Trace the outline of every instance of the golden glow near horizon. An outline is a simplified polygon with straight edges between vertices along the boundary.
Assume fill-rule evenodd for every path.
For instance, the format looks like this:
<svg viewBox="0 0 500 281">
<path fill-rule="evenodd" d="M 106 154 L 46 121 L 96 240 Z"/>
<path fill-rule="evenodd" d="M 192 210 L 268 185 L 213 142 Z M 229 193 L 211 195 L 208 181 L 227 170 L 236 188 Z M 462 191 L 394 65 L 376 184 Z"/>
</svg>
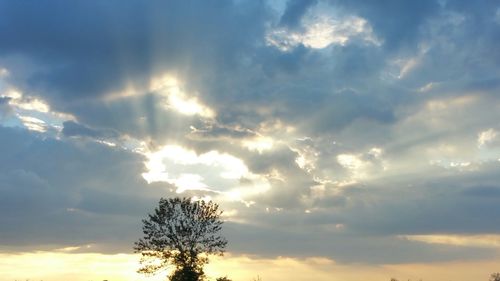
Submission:
<svg viewBox="0 0 500 281">
<path fill-rule="evenodd" d="M 402 280 L 437 280 L 486 281 L 491 273 L 497 271 L 500 260 L 487 261 L 408 264 L 392 264 L 373 266 L 358 264 L 339 264 L 330 259 L 319 257 L 313 257 L 301 259 L 288 257 L 262 258 L 241 255 L 237 256 L 229 253 L 224 257 L 212 257 L 209 264 L 204 269 L 210 281 L 218 277 L 226 276 L 235 281 L 250 281 L 258 276 L 264 281 L 307 281 L 311 280 L 322 281 L 357 281 L 361 280 L 380 281 L 388 281 L 392 277 Z M 61 253 L 57 252 L 31 252 L 33 253 L 0 254 L 0 281 L 23 280 L 68 281 L 108 280 L 113 281 L 163 281 L 168 274 L 168 270 L 148 277 L 137 273 L 139 256 L 134 254 Z"/>
</svg>

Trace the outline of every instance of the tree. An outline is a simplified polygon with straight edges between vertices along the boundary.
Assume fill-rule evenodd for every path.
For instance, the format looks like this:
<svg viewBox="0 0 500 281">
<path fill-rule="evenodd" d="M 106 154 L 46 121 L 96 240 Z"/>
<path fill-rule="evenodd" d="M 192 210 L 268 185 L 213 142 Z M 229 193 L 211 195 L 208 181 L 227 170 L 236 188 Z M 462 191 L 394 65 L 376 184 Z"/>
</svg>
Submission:
<svg viewBox="0 0 500 281">
<path fill-rule="evenodd" d="M 220 235 L 223 222 L 220 217 L 222 213 L 217 204 L 210 201 L 194 201 L 189 198 L 161 198 L 158 207 L 154 210 L 153 214 L 149 214 L 147 219 L 142 220 L 144 237 L 138 240 L 135 244 L 134 249 L 136 253 L 141 253 L 141 267 L 138 272 L 146 274 L 153 274 L 172 265 L 176 266 L 175 270 L 170 276 L 170 281 L 196 281 L 204 279 L 203 267 L 208 261 L 208 255 L 223 255 L 227 240 Z"/>
<path fill-rule="evenodd" d="M 492 281 L 500 281 L 500 273 L 492 273 L 489 280 Z"/>
</svg>

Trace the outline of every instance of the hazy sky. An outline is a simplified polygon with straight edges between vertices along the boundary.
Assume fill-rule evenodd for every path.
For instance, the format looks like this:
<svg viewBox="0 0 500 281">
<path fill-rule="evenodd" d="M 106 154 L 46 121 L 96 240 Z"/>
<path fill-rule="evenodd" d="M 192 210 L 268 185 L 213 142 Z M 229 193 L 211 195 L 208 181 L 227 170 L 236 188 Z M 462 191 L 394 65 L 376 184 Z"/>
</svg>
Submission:
<svg viewBox="0 0 500 281">
<path fill-rule="evenodd" d="M 500 258 L 500 1 L 441 0 L 433 1 L 272 0 L 155 1 L 123 0 L 92 1 L 82 0 L 12 1 L 0 0 L 0 263 L 1 281 L 14 279 L 75 280 L 104 279 L 133 280 L 137 257 L 131 255 L 133 243 L 141 236 L 141 219 L 154 208 L 160 197 L 187 196 L 213 199 L 225 210 L 224 234 L 229 241 L 227 258 L 217 261 L 213 273 L 247 281 L 259 274 L 266 281 L 289 280 L 386 280 L 390 278 L 467 281 L 486 280 Z"/>
</svg>

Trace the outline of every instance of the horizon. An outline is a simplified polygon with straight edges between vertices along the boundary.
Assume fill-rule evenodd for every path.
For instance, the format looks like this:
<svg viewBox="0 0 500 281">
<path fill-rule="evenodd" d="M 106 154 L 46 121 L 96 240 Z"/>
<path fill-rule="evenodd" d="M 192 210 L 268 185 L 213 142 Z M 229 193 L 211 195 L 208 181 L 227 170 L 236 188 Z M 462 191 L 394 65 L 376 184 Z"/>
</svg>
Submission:
<svg viewBox="0 0 500 281">
<path fill-rule="evenodd" d="M 141 220 L 153 211 L 160 198 L 183 197 L 215 201 L 224 212 L 222 234 L 228 241 L 225 257 L 215 257 L 205 268 L 210 279 L 226 276 L 235 281 L 249 281 L 258 276 L 264 281 L 298 280 L 399 280 L 486 281 L 493 272 L 500 272 L 500 41 L 500 5 L 499 1 L 435 0 L 409 1 L 290 0 L 150 1 L 127 0 L 23 1 L 0 0 L 0 231 L 0 281 L 25 280 L 61 281 L 66 280 L 165 280 L 166 273 L 151 277 L 138 275 L 139 256 L 133 253 L 133 243 L 141 237 Z"/>
</svg>

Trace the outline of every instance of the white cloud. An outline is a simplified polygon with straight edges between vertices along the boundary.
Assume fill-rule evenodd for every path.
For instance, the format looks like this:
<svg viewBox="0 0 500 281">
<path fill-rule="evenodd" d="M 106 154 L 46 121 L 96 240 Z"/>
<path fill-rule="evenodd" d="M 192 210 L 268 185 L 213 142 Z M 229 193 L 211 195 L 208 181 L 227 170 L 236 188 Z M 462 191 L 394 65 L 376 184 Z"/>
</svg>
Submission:
<svg viewBox="0 0 500 281">
<path fill-rule="evenodd" d="M 381 148 L 377 147 L 373 147 L 369 150 L 368 154 L 376 158 L 378 158 L 383 154 L 383 150 Z"/>
<path fill-rule="evenodd" d="M 73 120 L 76 118 L 68 114 L 54 111 L 52 111 L 49 105 L 45 100 L 35 97 L 27 95 L 11 85 L 7 83 L 5 92 L 0 92 L 0 98 L 7 98 L 8 102 L 7 103 L 11 114 L 8 115 L 17 121 L 13 122 L 10 120 L 0 120 L 5 125 L 23 126 L 32 131 L 47 132 L 49 128 L 55 129 L 55 131 L 59 131 L 64 121 Z M 7 74 L 3 75 L 4 76 L 10 73 L 6 70 L 5 70 Z M 1 79 L 0 82 L 4 82 Z"/>
<path fill-rule="evenodd" d="M 415 58 L 410 58 L 406 60 L 402 60 L 401 63 L 401 67 L 400 72 L 398 76 L 399 79 L 403 78 L 416 67 L 420 64 L 420 60 L 418 58 L 414 57 Z"/>
<path fill-rule="evenodd" d="M 339 163 L 341 165 L 348 169 L 353 170 L 357 170 L 363 167 L 364 163 L 358 156 L 350 154 L 340 154 L 337 156 L 337 160 Z"/>
<path fill-rule="evenodd" d="M 10 88 L 12 89 L 7 90 L 2 97 L 10 98 L 9 104 L 12 106 L 22 110 L 35 111 L 43 113 L 48 113 L 50 109 L 48 104 L 43 100 L 31 97 L 25 97 L 20 91 Z"/>
<path fill-rule="evenodd" d="M 199 175 L 195 174 L 181 174 L 179 177 L 168 182 L 178 186 L 177 193 L 181 193 L 187 190 L 208 190 L 208 186 L 204 183 L 203 182 L 204 178 Z"/>
<path fill-rule="evenodd" d="M 0 67 L 0 78 L 7 77 L 9 75 L 9 71 L 5 68 Z"/>
<path fill-rule="evenodd" d="M 486 145 L 491 143 L 497 139 L 498 133 L 497 131 L 492 128 L 489 129 L 481 132 L 478 135 L 477 141 L 478 147 L 482 147 Z"/>
<path fill-rule="evenodd" d="M 146 153 L 147 160 L 145 164 L 148 171 L 142 174 L 143 178 L 149 183 L 158 182 L 167 182 L 176 185 L 178 194 L 188 190 L 210 190 L 224 195 L 227 200 L 243 200 L 247 196 L 263 192 L 269 189 L 269 183 L 265 178 L 251 173 L 248 168 L 242 160 L 232 155 L 225 153 L 221 153 L 215 150 L 200 154 L 177 145 L 167 145 L 158 151 Z M 252 184 L 246 185 L 238 182 L 243 178 L 251 180 Z"/>
<path fill-rule="evenodd" d="M 428 53 L 430 49 L 430 45 L 425 42 L 419 43 L 419 45 L 415 55 L 405 56 L 398 56 L 393 59 L 389 59 L 386 72 L 383 74 L 391 80 L 398 80 L 406 78 L 409 74 L 413 72 L 421 66 L 422 66 Z M 435 86 L 436 82 L 429 82 L 417 91 L 426 92 L 432 89 L 433 86 Z"/>
<path fill-rule="evenodd" d="M 25 127 L 30 130 L 40 132 L 46 132 L 47 130 L 47 126 L 45 122 L 44 121 L 34 117 L 26 116 L 19 115 L 18 117 L 22 122 Z"/>
<path fill-rule="evenodd" d="M 195 97 L 189 97 L 183 90 L 177 78 L 167 74 L 157 78 L 153 78 L 150 83 L 150 90 L 163 94 L 166 98 L 165 105 L 168 109 L 172 109 L 184 115 L 198 115 L 202 117 L 209 118 L 215 117 L 215 111 L 203 104 Z"/>
<path fill-rule="evenodd" d="M 278 48 L 283 51 L 287 51 L 301 44 L 307 47 L 315 49 L 322 49 L 327 47 L 332 44 L 340 45 L 344 46 L 351 40 L 355 38 L 360 38 L 363 42 L 379 46 L 381 42 L 374 34 L 371 26 L 365 19 L 355 16 L 348 16 L 336 17 L 326 13 L 318 9 L 314 9 L 306 15 L 303 21 L 304 30 L 290 30 L 286 28 L 276 28 L 269 31 L 266 37 L 267 44 Z"/>
<path fill-rule="evenodd" d="M 418 89 L 418 91 L 423 93 L 428 92 L 434 89 L 438 83 L 436 82 L 430 82 L 426 84 L 425 85 Z"/>
<path fill-rule="evenodd" d="M 416 56 L 410 57 L 400 57 L 389 61 L 387 73 L 385 73 L 389 79 L 402 79 L 406 77 L 414 70 L 420 65 L 421 65 L 423 56 L 422 54 Z M 432 84 L 429 83 L 418 90 L 424 92 L 432 89 Z"/>
<path fill-rule="evenodd" d="M 260 153 L 263 153 L 264 151 L 271 150 L 273 147 L 275 142 L 272 137 L 257 136 L 257 137 L 246 139 L 242 141 L 242 145 L 251 151 L 256 151 Z"/>
<path fill-rule="evenodd" d="M 300 168 L 309 173 L 313 173 L 316 168 L 316 164 L 320 156 L 320 152 L 314 145 L 314 140 L 309 137 L 302 137 L 300 138 L 296 138 L 294 142 L 288 145 L 289 149 L 297 154 L 295 162 Z"/>
<path fill-rule="evenodd" d="M 348 185 L 359 180 L 366 180 L 374 178 L 381 175 L 381 172 L 387 170 L 388 162 L 382 157 L 384 153 L 383 148 L 377 147 L 372 147 L 365 152 L 353 154 L 349 153 L 344 153 L 336 155 L 336 162 L 349 171 L 348 178 L 339 178 L 335 181 L 337 185 L 342 186 Z"/>
<path fill-rule="evenodd" d="M 50 110 L 48 104 L 46 103 L 42 100 L 34 98 L 27 98 L 25 99 L 13 99 L 10 103 L 11 105 L 19 108 L 20 109 L 31 111 L 35 111 L 43 113 L 48 113 Z"/>
</svg>

